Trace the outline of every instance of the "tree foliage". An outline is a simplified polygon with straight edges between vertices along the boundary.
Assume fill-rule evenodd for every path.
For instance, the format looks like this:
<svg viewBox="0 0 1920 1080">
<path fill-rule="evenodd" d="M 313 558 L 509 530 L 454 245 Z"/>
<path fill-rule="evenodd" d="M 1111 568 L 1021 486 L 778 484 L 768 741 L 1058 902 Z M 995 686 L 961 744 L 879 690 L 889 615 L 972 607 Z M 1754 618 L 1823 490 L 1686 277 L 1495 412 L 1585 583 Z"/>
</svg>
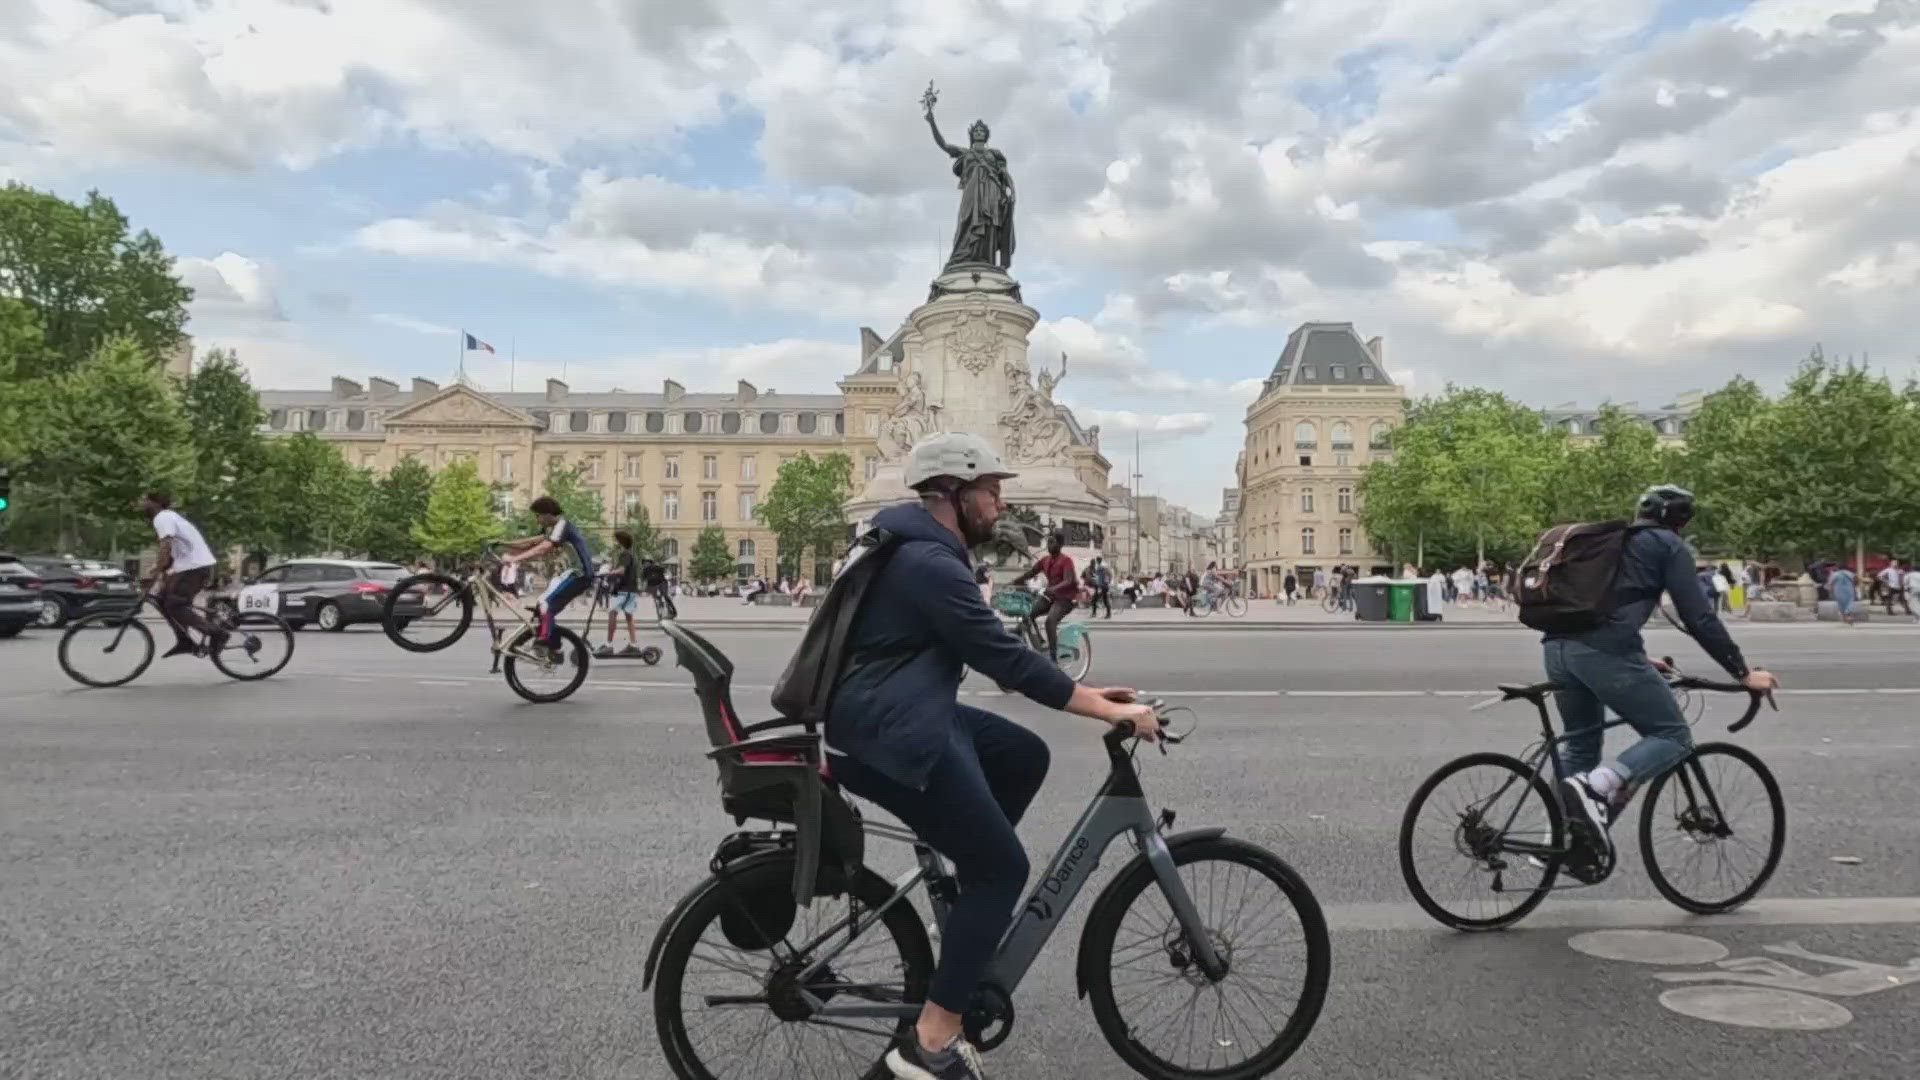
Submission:
<svg viewBox="0 0 1920 1080">
<path fill-rule="evenodd" d="M 269 450 L 258 428 L 265 416 L 245 369 L 232 352 L 214 348 L 179 386 L 181 403 L 192 431 L 191 465 L 182 496 L 194 507 L 194 520 L 205 535 L 224 537 L 229 544 L 259 544 L 268 538 L 265 520 L 271 494 L 265 487 Z"/>
<path fill-rule="evenodd" d="M 373 481 L 370 510 L 357 545 L 369 558 L 410 564 L 426 551 L 414 537 L 413 526 L 425 520 L 434 484 L 433 474 L 418 460 L 407 458 L 397 463 L 387 474 Z"/>
<path fill-rule="evenodd" d="M 1632 517 L 1637 497 L 1654 484 L 1675 481 L 1678 459 L 1660 445 L 1658 433 L 1649 424 L 1612 405 L 1604 406 L 1596 423 L 1597 437 L 1593 442 L 1564 448 L 1546 486 L 1547 523 L 1620 519 Z"/>
<path fill-rule="evenodd" d="M 549 463 L 540 494 L 554 498 L 560 505 L 563 516 L 578 528 L 586 539 L 590 550 L 597 555 L 611 541 L 600 489 L 588 486 L 585 480 L 587 465 L 582 462 L 571 467 Z M 529 509 L 522 507 L 507 520 L 507 532 L 513 536 L 531 536 L 541 531 L 537 520 Z M 640 545 L 636 535 L 636 551 Z"/>
<path fill-rule="evenodd" d="M 697 582 L 708 583 L 731 579 L 734 573 L 734 561 L 723 530 L 717 526 L 707 526 L 699 534 L 692 549 L 688 566 L 690 578 Z"/>
<path fill-rule="evenodd" d="M 357 549 L 365 528 L 373 486 L 368 474 L 349 465 L 338 448 L 307 431 L 290 437 L 268 440 L 258 497 L 261 501 L 257 534 L 245 540 L 250 545 L 285 556 L 302 556 Z"/>
<path fill-rule="evenodd" d="M 70 372 L 96 353 L 110 337 L 125 336 L 134 342 L 133 354 L 157 365 L 181 343 L 191 292 L 173 274 L 173 262 L 157 238 L 147 231 L 129 234 L 129 223 L 112 201 L 93 191 L 78 205 L 12 181 L 0 190 L 0 295 L 16 299 L 32 312 L 46 347 L 17 373 L 26 378 Z"/>
<path fill-rule="evenodd" d="M 805 554 L 812 552 L 815 563 L 834 557 L 843 544 L 846 525 L 845 504 L 851 493 L 852 464 L 846 454 L 830 453 L 817 458 L 804 453 L 783 463 L 766 499 L 756 508 L 756 516 L 774 532 L 779 546 L 783 573 L 797 573 L 806 565 Z"/>
<path fill-rule="evenodd" d="M 658 529 L 652 524 L 650 514 L 643 501 L 635 501 L 630 512 L 620 526 L 632 536 L 633 550 L 638 558 L 658 560 L 662 549 L 662 538 Z"/>
<path fill-rule="evenodd" d="M 424 551 L 440 557 L 461 558 L 476 555 L 483 543 L 499 536 L 500 524 L 493 512 L 490 489 L 478 476 L 477 468 L 471 460 L 456 459 L 435 475 L 423 520 L 411 530 L 413 539 Z"/>
</svg>

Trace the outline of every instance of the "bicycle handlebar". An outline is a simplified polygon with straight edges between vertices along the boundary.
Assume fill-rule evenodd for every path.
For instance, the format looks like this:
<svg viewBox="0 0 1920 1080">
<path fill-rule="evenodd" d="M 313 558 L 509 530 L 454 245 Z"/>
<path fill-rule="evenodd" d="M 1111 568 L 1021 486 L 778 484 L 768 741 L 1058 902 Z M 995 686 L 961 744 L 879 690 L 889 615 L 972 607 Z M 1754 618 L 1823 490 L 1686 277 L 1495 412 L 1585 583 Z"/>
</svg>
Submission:
<svg viewBox="0 0 1920 1080">
<path fill-rule="evenodd" d="M 1157 740 L 1164 755 L 1166 744 L 1179 745 L 1189 736 L 1174 734 L 1164 726 L 1165 720 L 1175 711 L 1191 711 L 1181 707 L 1171 706 L 1161 699 L 1141 697 L 1137 701 L 1152 708 L 1156 717 L 1162 724 Z M 1111 725 L 1102 740 L 1114 746 L 1127 739 L 1136 737 L 1133 721 L 1123 721 Z"/>
<path fill-rule="evenodd" d="M 1720 682 L 1681 674 L 1671 657 L 1663 657 L 1662 662 L 1675 674 L 1669 681 L 1669 685 L 1679 689 L 1708 691 L 1726 693 L 1747 693 L 1750 698 L 1749 705 L 1743 715 L 1729 726 L 1729 732 L 1738 732 L 1746 727 L 1755 719 L 1763 701 L 1777 712 L 1778 706 L 1772 691 L 1755 691 L 1741 683 Z"/>
</svg>

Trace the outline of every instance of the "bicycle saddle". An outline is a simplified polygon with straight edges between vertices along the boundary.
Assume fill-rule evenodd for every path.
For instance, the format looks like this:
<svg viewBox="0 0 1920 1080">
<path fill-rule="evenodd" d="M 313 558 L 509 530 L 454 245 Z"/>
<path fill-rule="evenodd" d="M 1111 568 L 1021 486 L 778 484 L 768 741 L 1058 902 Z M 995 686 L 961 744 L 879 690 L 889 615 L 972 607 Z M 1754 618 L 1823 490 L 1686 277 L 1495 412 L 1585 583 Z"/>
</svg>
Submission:
<svg viewBox="0 0 1920 1080">
<path fill-rule="evenodd" d="M 1549 681 L 1533 684 L 1519 684 L 1505 683 L 1497 684 L 1496 688 L 1508 699 L 1522 698 L 1534 701 L 1542 700 L 1545 695 L 1559 689 L 1558 684 Z"/>
</svg>

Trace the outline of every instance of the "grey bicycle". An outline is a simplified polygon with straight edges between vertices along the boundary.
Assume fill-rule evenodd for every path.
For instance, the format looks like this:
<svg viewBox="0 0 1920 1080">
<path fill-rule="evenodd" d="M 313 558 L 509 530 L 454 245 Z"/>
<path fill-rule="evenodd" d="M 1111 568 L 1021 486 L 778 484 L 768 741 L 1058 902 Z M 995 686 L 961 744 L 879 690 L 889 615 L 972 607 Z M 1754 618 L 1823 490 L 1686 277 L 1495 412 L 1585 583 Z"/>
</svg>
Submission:
<svg viewBox="0 0 1920 1080">
<path fill-rule="evenodd" d="M 711 876 L 687 893 L 660 928 L 646 961 L 643 986 L 652 988 L 656 1030 L 671 1070 L 681 1080 L 763 1076 L 886 1077 L 883 1055 L 896 1039 L 910 1037 L 934 971 L 934 953 L 912 893 L 925 891 L 936 929 L 944 924 L 957 884 L 941 857 L 904 828 L 865 820 L 821 775 L 818 734 L 767 734 L 790 720 L 739 727 L 726 692 L 732 665 L 695 634 L 668 623 L 681 664 L 692 669 L 722 775 L 723 803 L 739 822 L 753 816 L 797 824 L 797 828 L 730 834 L 715 851 Z M 1259 1078 L 1279 1068 L 1307 1038 L 1321 1010 L 1330 976 L 1331 950 L 1324 916 L 1308 885 L 1278 854 L 1213 828 L 1173 832 L 1174 811 L 1153 812 L 1141 787 L 1132 729 L 1123 724 L 1104 735 L 1109 774 L 1030 891 L 963 1020 L 970 1041 L 985 1051 L 1002 1045 L 1015 1025 L 1014 993 L 1113 843 L 1124 836 L 1135 853 L 1098 894 L 1081 933 L 1075 981 L 1105 1039 L 1124 1062 L 1148 1078 Z M 863 861 L 867 836 L 910 845 L 914 866 L 888 881 Z M 1187 711 L 1154 703 L 1163 718 Z"/>
</svg>

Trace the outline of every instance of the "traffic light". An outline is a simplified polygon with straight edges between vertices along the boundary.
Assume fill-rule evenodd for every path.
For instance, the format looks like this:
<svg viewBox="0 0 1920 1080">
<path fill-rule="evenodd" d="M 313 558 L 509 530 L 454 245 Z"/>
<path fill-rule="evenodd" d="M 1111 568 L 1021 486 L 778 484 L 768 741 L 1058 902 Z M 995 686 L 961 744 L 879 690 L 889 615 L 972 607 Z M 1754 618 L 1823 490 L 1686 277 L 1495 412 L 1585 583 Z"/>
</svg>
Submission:
<svg viewBox="0 0 1920 1080">
<path fill-rule="evenodd" d="M 0 513 L 4 513 L 9 507 L 11 503 L 11 474 L 9 468 L 0 465 Z"/>
</svg>

